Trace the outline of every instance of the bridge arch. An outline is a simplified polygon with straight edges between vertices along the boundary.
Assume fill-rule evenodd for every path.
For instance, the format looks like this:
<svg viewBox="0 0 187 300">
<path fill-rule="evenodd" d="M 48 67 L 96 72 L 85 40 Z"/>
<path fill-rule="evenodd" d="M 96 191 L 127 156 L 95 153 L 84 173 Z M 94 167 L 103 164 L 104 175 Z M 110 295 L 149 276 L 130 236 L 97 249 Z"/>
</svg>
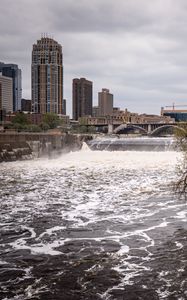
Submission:
<svg viewBox="0 0 187 300">
<path fill-rule="evenodd" d="M 185 129 L 180 127 L 176 125 L 172 125 L 172 124 L 170 125 L 164 125 L 157 128 L 152 131 L 150 135 L 152 136 L 156 136 L 161 132 L 166 129 L 173 128 L 173 130 L 176 129 L 180 130 L 181 132 L 186 133 Z"/>
<path fill-rule="evenodd" d="M 145 134 L 149 133 L 145 130 L 147 129 L 142 128 L 141 126 L 129 124 L 121 124 L 121 125 L 117 127 L 114 131 L 114 133 L 120 133 L 118 132 L 122 130 L 127 128 L 131 129 L 129 128 L 137 129 L 141 132 Z"/>
</svg>

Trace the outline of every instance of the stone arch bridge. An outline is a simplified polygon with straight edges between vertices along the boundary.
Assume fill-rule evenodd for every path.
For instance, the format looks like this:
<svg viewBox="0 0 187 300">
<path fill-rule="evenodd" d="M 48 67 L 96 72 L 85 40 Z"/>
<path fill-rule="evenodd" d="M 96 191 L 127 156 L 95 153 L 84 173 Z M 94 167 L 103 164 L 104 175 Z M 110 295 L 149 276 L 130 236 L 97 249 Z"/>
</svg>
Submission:
<svg viewBox="0 0 187 300">
<path fill-rule="evenodd" d="M 136 131 L 136 130 L 143 134 L 153 136 L 157 136 L 161 133 L 169 129 L 173 130 L 177 129 L 181 131 L 185 132 L 184 126 L 185 127 L 187 126 L 186 123 L 180 123 L 180 125 L 175 123 L 167 123 L 169 124 L 163 123 L 153 123 L 149 124 L 143 123 L 134 124 L 128 123 L 123 123 L 125 124 L 115 125 L 108 125 L 108 132 L 111 133 L 120 134 L 120 132 L 126 129 L 133 130 L 131 131 Z"/>
</svg>

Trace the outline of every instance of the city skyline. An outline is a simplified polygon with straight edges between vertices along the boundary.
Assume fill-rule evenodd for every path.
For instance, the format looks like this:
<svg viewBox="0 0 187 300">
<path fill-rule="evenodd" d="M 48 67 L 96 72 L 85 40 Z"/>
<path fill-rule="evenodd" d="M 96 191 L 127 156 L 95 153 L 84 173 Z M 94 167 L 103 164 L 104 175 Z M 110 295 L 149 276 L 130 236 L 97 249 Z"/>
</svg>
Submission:
<svg viewBox="0 0 187 300">
<path fill-rule="evenodd" d="M 147 0 L 125 0 L 119 0 L 115 2 L 108 0 L 93 0 L 91 4 L 84 0 L 77 2 L 66 0 L 60 1 L 40 0 L 29 1 L 17 0 L 1 0 L 0 23 L 0 62 L 18 64 L 22 72 L 22 78 L 23 98 L 31 98 L 31 52 L 33 43 L 40 37 L 42 32 L 47 32 L 63 46 L 64 62 L 64 97 L 67 101 L 67 114 L 71 115 L 72 107 L 72 79 L 84 77 L 90 79 L 93 83 L 93 105 L 97 105 L 97 94 L 103 87 L 111 90 L 114 96 L 114 105 L 141 113 L 145 112 L 159 114 L 161 106 L 187 103 L 187 58 L 186 53 L 187 3 L 183 0 L 177 2 L 173 0 L 168 0 L 164 2 L 159 0 L 153 3 Z"/>
</svg>

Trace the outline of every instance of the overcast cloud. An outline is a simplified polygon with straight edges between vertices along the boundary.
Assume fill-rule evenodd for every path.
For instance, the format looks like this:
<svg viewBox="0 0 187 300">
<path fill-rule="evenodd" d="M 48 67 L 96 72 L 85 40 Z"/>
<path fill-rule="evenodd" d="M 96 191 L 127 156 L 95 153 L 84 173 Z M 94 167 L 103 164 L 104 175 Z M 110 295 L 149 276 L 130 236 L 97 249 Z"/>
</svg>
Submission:
<svg viewBox="0 0 187 300">
<path fill-rule="evenodd" d="M 134 112 L 159 114 L 161 106 L 170 105 L 174 102 L 179 105 L 183 104 L 187 105 L 187 0 L 99 0 L 52 0 L 0 0 L 0 61 L 18 64 L 22 71 L 23 98 L 31 98 L 31 57 L 32 45 L 41 37 L 41 33 L 48 33 L 63 46 L 64 64 L 64 96 L 67 100 L 68 115 L 71 111 L 72 79 L 76 77 L 85 77 L 93 82 L 94 92 L 94 104 L 97 105 L 98 92 L 103 88 L 109 88 L 114 95 L 114 105 Z"/>
</svg>

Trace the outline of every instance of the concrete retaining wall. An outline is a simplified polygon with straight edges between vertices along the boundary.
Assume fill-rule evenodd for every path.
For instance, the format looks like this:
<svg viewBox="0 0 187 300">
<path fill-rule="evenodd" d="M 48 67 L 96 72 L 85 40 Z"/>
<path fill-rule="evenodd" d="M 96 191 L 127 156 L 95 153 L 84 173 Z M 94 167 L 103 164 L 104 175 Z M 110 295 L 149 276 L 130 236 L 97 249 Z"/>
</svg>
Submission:
<svg viewBox="0 0 187 300">
<path fill-rule="evenodd" d="M 56 156 L 66 152 L 72 151 L 76 151 L 81 149 L 83 141 L 93 138 L 91 136 L 85 135 L 61 134 L 34 133 L 0 133 L 0 162 L 5 161 L 11 161 L 25 159 L 30 159 L 35 157 L 50 156 Z"/>
</svg>

